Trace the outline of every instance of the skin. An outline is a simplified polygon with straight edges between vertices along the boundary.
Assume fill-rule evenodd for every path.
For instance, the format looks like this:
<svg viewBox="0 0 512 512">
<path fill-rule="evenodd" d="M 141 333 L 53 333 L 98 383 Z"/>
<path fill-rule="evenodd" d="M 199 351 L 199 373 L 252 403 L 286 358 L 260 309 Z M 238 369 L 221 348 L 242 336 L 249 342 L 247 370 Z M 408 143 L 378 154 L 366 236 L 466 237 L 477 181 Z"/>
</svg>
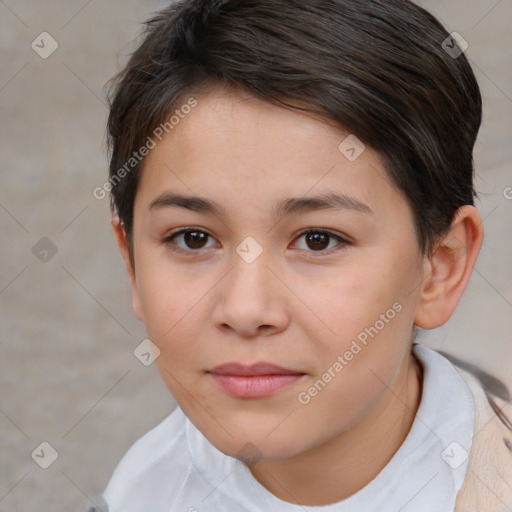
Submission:
<svg viewBox="0 0 512 512">
<path fill-rule="evenodd" d="M 258 481 L 282 500 L 307 505 L 323 505 L 344 499 L 364 487 L 381 471 L 406 438 L 421 400 L 421 367 L 411 354 L 413 324 L 429 329 L 447 322 L 465 288 L 484 236 L 479 215 L 473 206 L 462 206 L 450 230 L 430 255 L 421 255 L 415 231 L 413 214 L 404 196 L 391 182 L 377 153 L 368 148 L 352 163 L 337 149 L 348 133 L 319 118 L 270 105 L 247 94 L 221 89 L 195 96 L 199 104 L 147 155 L 134 205 L 133 248 L 134 266 L 130 260 L 130 246 L 118 218 L 111 222 L 130 278 L 135 314 L 146 326 L 149 337 L 161 352 L 156 362 L 164 381 L 186 415 L 215 447 L 233 457 L 252 450 L 251 472 Z M 232 361 L 248 364 L 265 361 L 306 374 L 299 381 L 271 396 L 262 398 L 233 398 L 218 387 L 206 371 L 218 365 Z M 306 406 L 298 401 L 298 394 L 309 389 L 348 349 L 361 332 L 370 327 L 397 302 L 402 309 Z M 369 207 L 370 213 L 347 208 L 297 212 L 278 219 L 273 213 L 274 203 L 289 198 L 310 197 L 333 191 L 349 196 Z M 222 215 L 169 206 L 150 208 L 151 203 L 165 192 L 213 199 L 226 209 Z M 235 250 L 250 235 L 264 251 L 253 263 L 247 263 Z M 186 227 L 210 235 L 192 241 L 182 234 L 170 241 L 169 236 Z M 301 231 L 329 230 L 334 236 L 321 239 L 320 248 Z M 340 243 L 336 235 L 350 243 Z"/>
</svg>

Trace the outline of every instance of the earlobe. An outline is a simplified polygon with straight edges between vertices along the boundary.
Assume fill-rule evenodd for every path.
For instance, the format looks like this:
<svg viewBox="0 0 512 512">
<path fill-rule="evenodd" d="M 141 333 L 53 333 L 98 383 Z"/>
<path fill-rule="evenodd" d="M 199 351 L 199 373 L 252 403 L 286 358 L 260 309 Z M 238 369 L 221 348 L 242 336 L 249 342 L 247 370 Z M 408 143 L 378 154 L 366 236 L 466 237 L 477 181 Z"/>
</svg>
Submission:
<svg viewBox="0 0 512 512">
<path fill-rule="evenodd" d="M 124 262 L 129 279 L 132 294 L 133 308 L 135 314 L 140 321 L 144 322 L 144 318 L 141 306 L 137 285 L 134 262 L 132 261 L 128 239 L 124 228 L 118 216 L 112 218 L 111 223 L 117 243 L 119 249 Z"/>
<path fill-rule="evenodd" d="M 477 209 L 470 205 L 465 205 L 458 210 L 450 229 L 439 242 L 429 259 L 425 263 L 425 276 L 421 288 L 421 294 L 414 321 L 416 325 L 424 329 L 431 329 L 443 325 L 451 316 L 465 289 L 470 277 L 483 241 L 483 230 L 482 221 Z"/>
</svg>

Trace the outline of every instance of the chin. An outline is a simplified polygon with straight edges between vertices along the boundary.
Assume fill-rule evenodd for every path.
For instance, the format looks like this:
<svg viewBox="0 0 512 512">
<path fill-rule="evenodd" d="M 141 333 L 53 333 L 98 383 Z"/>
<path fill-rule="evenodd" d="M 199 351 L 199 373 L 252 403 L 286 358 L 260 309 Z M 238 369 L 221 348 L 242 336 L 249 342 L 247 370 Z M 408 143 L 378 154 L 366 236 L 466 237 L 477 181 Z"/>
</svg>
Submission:
<svg viewBox="0 0 512 512">
<path fill-rule="evenodd" d="M 269 437 L 268 433 L 271 429 L 264 432 L 255 432 L 249 428 L 241 428 L 237 430 L 232 426 L 228 426 L 228 430 L 233 436 L 232 438 L 223 431 L 221 435 L 218 428 L 211 432 L 207 432 L 203 431 L 203 435 L 207 438 L 209 442 L 226 455 L 248 462 L 262 460 L 276 460 L 289 458 L 303 451 L 302 440 L 298 440 L 292 435 L 284 429 L 280 432 L 274 431 Z"/>
</svg>

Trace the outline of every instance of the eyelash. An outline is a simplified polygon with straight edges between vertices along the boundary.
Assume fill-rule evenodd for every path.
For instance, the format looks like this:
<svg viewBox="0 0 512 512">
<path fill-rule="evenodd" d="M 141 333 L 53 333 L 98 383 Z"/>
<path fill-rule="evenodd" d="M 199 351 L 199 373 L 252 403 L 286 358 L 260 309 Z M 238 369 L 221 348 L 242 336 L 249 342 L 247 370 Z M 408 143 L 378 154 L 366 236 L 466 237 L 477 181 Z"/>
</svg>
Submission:
<svg viewBox="0 0 512 512">
<path fill-rule="evenodd" d="M 201 252 L 204 249 L 183 249 L 176 246 L 174 239 L 179 236 L 189 232 L 202 233 L 207 235 L 208 237 L 213 238 L 210 234 L 205 231 L 198 228 L 188 227 L 172 233 L 165 237 L 162 241 L 171 251 L 189 256 L 194 256 Z M 300 249 L 313 254 L 325 255 L 329 255 L 344 249 L 347 245 L 351 245 L 351 242 L 344 238 L 329 231 L 322 229 L 310 229 L 312 228 L 301 231 L 298 235 L 297 240 L 305 235 L 313 233 L 325 235 L 338 241 L 338 245 L 335 247 L 328 250 L 317 250 L 319 251 Z"/>
</svg>

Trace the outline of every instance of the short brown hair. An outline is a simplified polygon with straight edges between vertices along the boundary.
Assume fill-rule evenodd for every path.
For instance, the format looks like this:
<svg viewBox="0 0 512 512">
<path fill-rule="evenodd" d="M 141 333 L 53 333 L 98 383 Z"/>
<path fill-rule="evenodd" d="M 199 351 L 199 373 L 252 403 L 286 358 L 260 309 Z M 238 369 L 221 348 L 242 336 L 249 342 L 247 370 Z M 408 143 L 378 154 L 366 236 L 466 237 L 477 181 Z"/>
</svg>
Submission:
<svg viewBox="0 0 512 512">
<path fill-rule="evenodd" d="M 148 21 L 143 41 L 113 83 L 110 93 L 110 113 L 108 123 L 111 180 L 153 132 L 192 90 L 198 91 L 221 85 L 243 89 L 269 102 L 291 108 L 290 102 L 309 105 L 306 110 L 331 120 L 377 151 L 382 158 L 392 182 L 402 191 L 413 210 L 419 245 L 423 252 L 430 251 L 435 241 L 447 231 L 458 208 L 466 204 L 474 204 L 473 165 L 473 148 L 481 122 L 482 102 L 476 78 L 464 54 L 456 56 L 446 51 L 446 39 L 452 48 L 456 43 L 435 17 L 422 8 L 407 0 L 178 0 Z M 131 239 L 134 201 L 143 160 L 112 187 L 111 204 Z"/>
</svg>

